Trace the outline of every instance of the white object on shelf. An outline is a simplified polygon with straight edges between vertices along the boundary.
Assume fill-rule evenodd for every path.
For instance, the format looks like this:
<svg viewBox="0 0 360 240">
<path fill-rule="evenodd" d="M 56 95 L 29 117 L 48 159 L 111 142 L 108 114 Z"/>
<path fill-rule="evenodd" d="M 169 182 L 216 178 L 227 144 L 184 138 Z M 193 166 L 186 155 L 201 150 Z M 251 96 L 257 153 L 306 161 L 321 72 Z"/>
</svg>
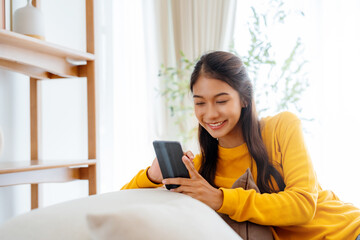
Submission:
<svg viewBox="0 0 360 240">
<path fill-rule="evenodd" d="M 44 16 L 40 9 L 37 8 L 32 5 L 31 0 L 28 0 L 27 6 L 17 9 L 14 14 L 13 24 L 14 24 L 13 28 L 15 32 L 23 34 L 40 39 L 44 39 L 45 33 Z"/>
</svg>

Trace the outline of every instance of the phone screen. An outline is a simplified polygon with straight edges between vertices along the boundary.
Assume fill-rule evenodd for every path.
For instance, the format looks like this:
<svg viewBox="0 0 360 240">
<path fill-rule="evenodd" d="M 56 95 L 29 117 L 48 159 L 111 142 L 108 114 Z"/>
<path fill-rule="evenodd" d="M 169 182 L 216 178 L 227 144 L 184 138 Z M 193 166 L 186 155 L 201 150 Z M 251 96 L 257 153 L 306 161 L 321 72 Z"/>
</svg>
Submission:
<svg viewBox="0 0 360 240">
<path fill-rule="evenodd" d="M 163 178 L 178 178 L 176 177 L 190 178 L 188 171 L 182 160 L 183 152 L 180 143 L 175 141 L 154 141 L 153 143 L 155 151 Z M 169 184 L 171 185 L 166 185 L 166 188 L 169 189 L 178 187 L 179 185 Z"/>
</svg>

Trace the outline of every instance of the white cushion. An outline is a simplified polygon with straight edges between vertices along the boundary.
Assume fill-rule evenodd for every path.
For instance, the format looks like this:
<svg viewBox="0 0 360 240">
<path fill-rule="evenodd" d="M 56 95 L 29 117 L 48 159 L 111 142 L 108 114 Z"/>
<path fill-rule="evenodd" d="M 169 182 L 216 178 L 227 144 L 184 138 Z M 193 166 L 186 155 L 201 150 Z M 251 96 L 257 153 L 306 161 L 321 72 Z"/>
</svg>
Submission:
<svg viewBox="0 0 360 240">
<path fill-rule="evenodd" d="M 236 233 L 210 208 L 204 204 L 185 195 L 171 192 L 165 189 L 133 189 L 98 195 L 71 201 L 35 210 L 12 219 L 0 226 L 0 239 L 4 240 L 19 239 L 39 240 L 46 239 L 73 239 L 77 240 L 88 239 L 192 239 L 240 239 Z"/>
</svg>

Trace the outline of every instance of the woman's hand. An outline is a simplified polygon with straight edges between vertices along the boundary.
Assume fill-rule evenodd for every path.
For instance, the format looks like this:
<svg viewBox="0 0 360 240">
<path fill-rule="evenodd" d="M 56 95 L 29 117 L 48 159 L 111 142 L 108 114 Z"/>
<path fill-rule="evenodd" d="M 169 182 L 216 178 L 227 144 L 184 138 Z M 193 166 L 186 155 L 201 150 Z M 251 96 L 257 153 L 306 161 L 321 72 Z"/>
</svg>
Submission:
<svg viewBox="0 0 360 240">
<path fill-rule="evenodd" d="M 163 178 L 159 165 L 157 158 L 155 158 L 152 163 L 151 167 L 148 169 L 147 174 L 148 177 L 150 181 L 154 183 L 159 184 L 162 182 Z"/>
<path fill-rule="evenodd" d="M 158 160 L 159 159 L 155 158 L 152 163 L 151 167 L 149 168 L 147 172 L 147 177 L 148 175 L 149 180 L 156 184 L 160 184 L 162 182 L 163 178 L 159 165 Z M 190 151 L 187 152 L 183 154 L 189 158 L 193 159 L 194 157 L 193 153 Z"/>
<path fill-rule="evenodd" d="M 183 193 L 192 197 L 206 204 L 214 210 L 218 210 L 222 206 L 223 200 L 223 194 L 221 190 L 213 187 L 198 173 L 194 166 L 192 162 L 193 156 L 191 152 L 185 154 L 182 159 L 184 163 L 190 174 L 190 179 L 186 178 L 169 178 L 162 181 L 165 184 L 173 184 L 182 185 L 177 188 L 170 190 L 176 192 Z"/>
</svg>

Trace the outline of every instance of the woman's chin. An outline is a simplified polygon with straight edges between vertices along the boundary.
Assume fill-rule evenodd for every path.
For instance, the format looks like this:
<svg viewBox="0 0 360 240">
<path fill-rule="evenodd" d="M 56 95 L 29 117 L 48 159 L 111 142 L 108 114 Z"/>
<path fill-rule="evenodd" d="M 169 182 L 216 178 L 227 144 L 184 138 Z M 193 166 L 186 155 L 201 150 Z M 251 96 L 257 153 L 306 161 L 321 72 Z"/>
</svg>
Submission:
<svg viewBox="0 0 360 240">
<path fill-rule="evenodd" d="M 219 133 L 221 132 L 216 132 L 210 129 L 211 130 L 207 129 L 207 131 L 212 137 L 216 139 L 220 138 L 224 136 L 224 134 Z"/>
</svg>

